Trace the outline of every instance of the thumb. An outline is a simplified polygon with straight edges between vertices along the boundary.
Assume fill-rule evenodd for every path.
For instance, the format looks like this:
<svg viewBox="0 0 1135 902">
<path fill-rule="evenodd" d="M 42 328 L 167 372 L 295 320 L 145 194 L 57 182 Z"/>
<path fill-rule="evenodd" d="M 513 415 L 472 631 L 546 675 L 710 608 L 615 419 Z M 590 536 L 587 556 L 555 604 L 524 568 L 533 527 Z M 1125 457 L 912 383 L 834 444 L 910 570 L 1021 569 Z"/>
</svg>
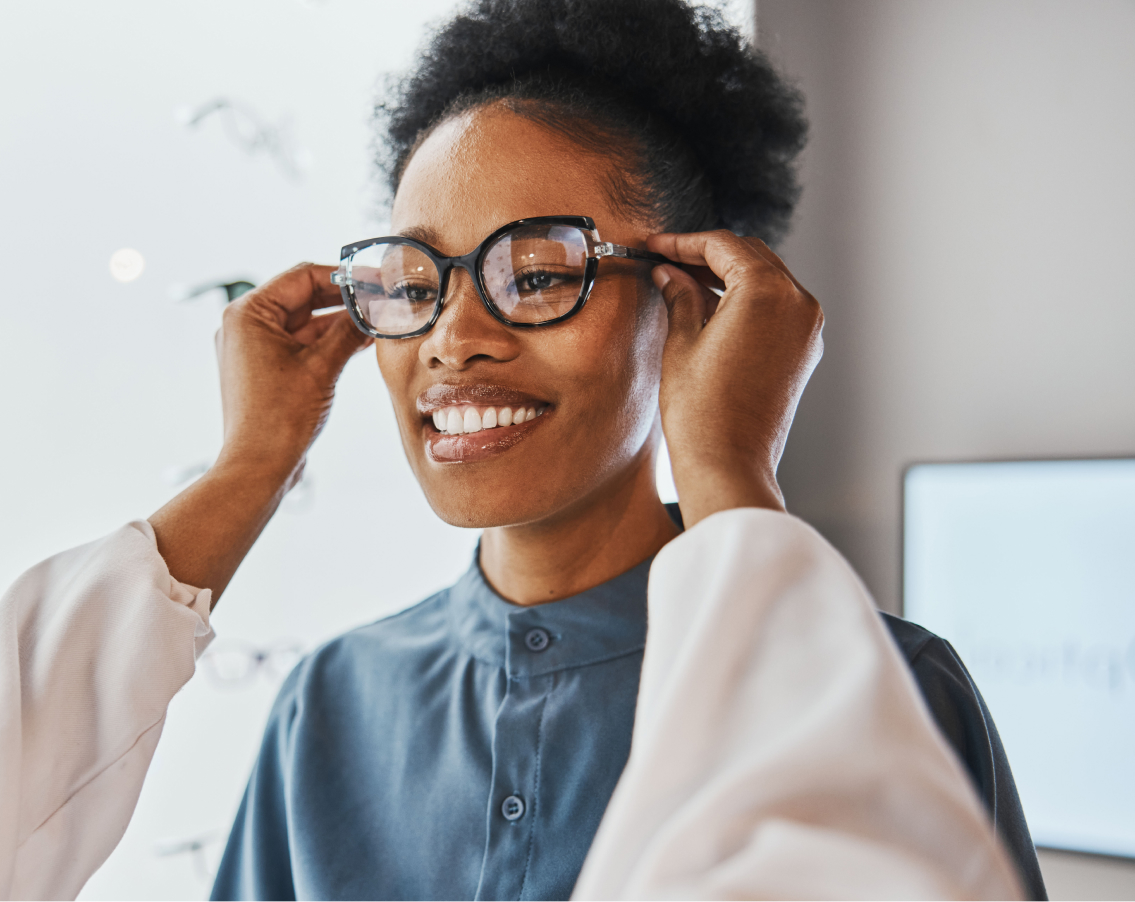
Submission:
<svg viewBox="0 0 1135 902">
<path fill-rule="evenodd" d="M 310 350 L 323 359 L 331 371 L 337 375 L 355 353 L 373 344 L 373 339 L 358 329 L 346 310 L 324 316 L 328 320 L 332 320 L 314 343 L 310 346 Z"/>
<path fill-rule="evenodd" d="M 664 264 L 656 267 L 652 273 L 652 279 L 661 292 L 667 307 L 669 326 L 668 343 L 675 342 L 684 346 L 693 341 L 702 330 L 708 312 L 702 288 L 692 276 L 673 265 Z"/>
</svg>

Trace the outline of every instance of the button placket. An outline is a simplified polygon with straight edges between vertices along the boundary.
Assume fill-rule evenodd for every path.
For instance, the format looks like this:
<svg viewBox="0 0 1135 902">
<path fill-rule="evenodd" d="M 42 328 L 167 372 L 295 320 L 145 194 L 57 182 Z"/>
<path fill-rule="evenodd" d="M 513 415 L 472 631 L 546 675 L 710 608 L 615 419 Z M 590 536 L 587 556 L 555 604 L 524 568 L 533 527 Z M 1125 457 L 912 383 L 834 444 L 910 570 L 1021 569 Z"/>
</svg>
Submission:
<svg viewBox="0 0 1135 902">
<path fill-rule="evenodd" d="M 516 676 L 509 667 L 507 694 L 498 711 L 494 726 L 493 751 L 493 771 L 488 810 L 486 845 L 476 899 L 515 899 L 520 897 L 526 880 L 534 831 L 538 825 L 539 774 L 544 710 L 555 677 Z"/>
</svg>

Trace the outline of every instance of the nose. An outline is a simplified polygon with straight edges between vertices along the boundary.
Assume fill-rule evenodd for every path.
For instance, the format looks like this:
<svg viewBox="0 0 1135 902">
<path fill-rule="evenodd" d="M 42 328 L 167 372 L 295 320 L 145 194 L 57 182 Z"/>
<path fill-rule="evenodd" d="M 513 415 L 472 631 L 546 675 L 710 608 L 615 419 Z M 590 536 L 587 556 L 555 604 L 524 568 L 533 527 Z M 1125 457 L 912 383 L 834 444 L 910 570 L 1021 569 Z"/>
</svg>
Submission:
<svg viewBox="0 0 1135 902">
<path fill-rule="evenodd" d="M 419 346 L 419 361 L 428 368 L 444 367 L 457 371 L 465 371 L 478 362 L 504 362 L 515 358 L 520 350 L 519 337 L 515 331 L 494 318 L 482 302 L 470 273 L 462 268 L 455 268 L 450 275 L 442 310 L 438 320 Z"/>
</svg>

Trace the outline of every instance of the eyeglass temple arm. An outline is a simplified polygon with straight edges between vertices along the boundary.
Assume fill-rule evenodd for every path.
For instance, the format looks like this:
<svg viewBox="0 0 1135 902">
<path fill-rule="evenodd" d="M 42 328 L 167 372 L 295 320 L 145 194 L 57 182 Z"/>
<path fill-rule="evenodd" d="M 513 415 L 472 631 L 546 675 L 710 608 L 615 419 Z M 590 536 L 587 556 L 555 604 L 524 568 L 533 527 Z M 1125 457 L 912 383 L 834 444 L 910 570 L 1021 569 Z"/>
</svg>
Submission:
<svg viewBox="0 0 1135 902">
<path fill-rule="evenodd" d="M 594 257 L 599 258 L 607 256 L 646 261 L 656 263 L 672 263 L 668 258 L 660 254 L 614 244 L 607 242 L 596 244 Z"/>
</svg>

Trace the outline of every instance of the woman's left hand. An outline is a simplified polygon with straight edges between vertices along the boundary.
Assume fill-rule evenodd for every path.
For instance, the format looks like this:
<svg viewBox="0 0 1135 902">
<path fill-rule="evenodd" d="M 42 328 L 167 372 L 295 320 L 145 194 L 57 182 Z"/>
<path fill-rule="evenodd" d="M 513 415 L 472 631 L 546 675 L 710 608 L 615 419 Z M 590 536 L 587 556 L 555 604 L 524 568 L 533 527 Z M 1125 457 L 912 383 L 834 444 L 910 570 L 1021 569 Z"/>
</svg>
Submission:
<svg viewBox="0 0 1135 902">
<path fill-rule="evenodd" d="M 784 511 L 784 502 L 775 474 L 802 391 L 822 354 L 823 313 L 817 301 L 796 280 L 782 261 L 760 239 L 739 237 L 726 230 L 700 233 L 652 235 L 647 247 L 684 266 L 660 265 L 652 273 L 668 307 L 669 332 L 663 353 L 660 408 L 684 521 L 688 527 L 716 511 L 738 507 L 764 507 Z M 719 298 L 710 288 L 725 289 Z"/>
</svg>

